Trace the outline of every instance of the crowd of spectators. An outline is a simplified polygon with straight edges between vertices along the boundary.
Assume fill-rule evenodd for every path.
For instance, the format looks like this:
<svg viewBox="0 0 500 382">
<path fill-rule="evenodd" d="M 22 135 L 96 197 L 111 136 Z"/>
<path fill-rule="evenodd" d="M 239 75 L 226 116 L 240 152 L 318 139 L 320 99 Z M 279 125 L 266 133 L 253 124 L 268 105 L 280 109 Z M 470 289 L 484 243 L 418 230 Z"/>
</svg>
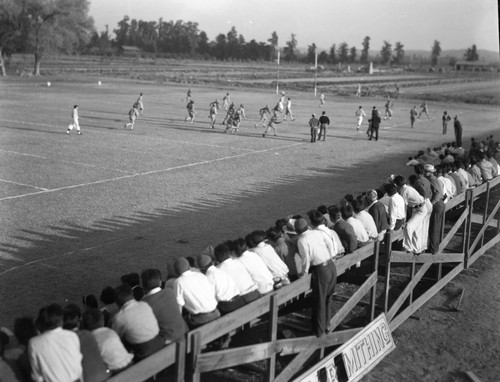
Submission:
<svg viewBox="0 0 500 382">
<path fill-rule="evenodd" d="M 0 333 L 0 373 L 3 381 L 103 381 L 170 344 L 179 340 L 189 331 L 236 310 L 270 292 L 311 273 L 312 301 L 312 332 L 319 337 L 327 333 L 331 312 L 328 304 L 335 288 L 336 276 L 335 261 L 376 240 L 383 241 L 387 231 L 403 230 L 402 248 L 415 256 L 425 252 L 438 253 L 446 202 L 459 194 L 499 175 L 500 169 L 496 159 L 500 147 L 491 136 L 480 142 L 472 139 L 469 152 L 451 143 L 419 153 L 407 164 L 413 166 L 415 173 L 408 177 L 391 175 L 381 187 L 355 195 L 347 194 L 336 204 L 319 206 L 305 214 L 278 219 L 271 228 L 251 232 L 244 238 L 237 238 L 208 247 L 196 257 L 179 257 L 162 273 L 159 269 L 151 268 L 121 276 L 119 285 L 103 287 L 98 299 L 95 295 L 84 296 L 81 302 L 54 303 L 41 308 L 37 318 L 20 317 L 15 320 L 12 332 L 4 327 Z"/>
</svg>

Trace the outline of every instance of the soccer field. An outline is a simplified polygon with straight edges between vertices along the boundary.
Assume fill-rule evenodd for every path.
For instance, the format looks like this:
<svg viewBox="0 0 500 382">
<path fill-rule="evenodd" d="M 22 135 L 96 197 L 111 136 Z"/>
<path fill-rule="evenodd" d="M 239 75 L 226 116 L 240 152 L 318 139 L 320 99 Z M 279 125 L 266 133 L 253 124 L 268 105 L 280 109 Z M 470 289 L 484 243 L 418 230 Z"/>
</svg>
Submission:
<svg viewBox="0 0 500 382">
<path fill-rule="evenodd" d="M 0 238 L 0 324 L 8 326 L 20 315 L 35 315 L 39 308 L 48 302 L 80 301 L 83 294 L 99 294 L 103 286 L 118 284 L 121 274 L 156 266 L 166 273 L 168 261 L 180 256 L 195 256 L 206 246 L 243 236 L 255 229 L 267 229 L 279 218 L 337 202 L 346 193 L 356 194 L 379 185 L 391 173 L 411 174 L 411 170 L 403 165 L 418 150 L 453 140 L 453 128 L 449 126 L 447 137 L 441 134 L 441 111 L 460 115 L 464 130 L 464 141 L 468 149 L 470 136 L 482 138 L 491 133 L 499 139 L 499 108 L 489 106 L 454 104 L 430 104 L 431 119 L 418 120 L 413 130 L 409 126 L 409 109 L 419 102 L 395 101 L 393 120 L 382 122 L 379 142 L 368 141 L 364 133 L 356 134 L 354 112 L 361 104 L 368 115 L 375 104 L 383 114 L 384 98 L 328 98 L 323 109 L 311 94 L 291 92 L 295 121 L 286 121 L 279 125 L 278 137 L 262 137 L 263 129 L 253 127 L 258 119 L 258 109 L 267 104 L 274 107 L 279 97 L 271 91 L 191 87 L 198 118 L 194 124 L 184 123 L 187 86 L 166 86 L 119 80 L 104 80 L 101 86 L 86 80 L 52 81 L 49 88 L 44 80 L 11 78 L 0 82 L 3 96 L 0 100 L 0 212 L 2 227 Z M 229 91 L 236 105 L 245 104 L 246 117 L 237 135 L 223 134 L 224 110 L 219 110 L 217 129 L 209 129 L 208 104 Z M 324 109 L 333 123 L 326 142 L 310 143 L 308 121 L 312 112 L 319 114 Z M 139 118 L 133 131 L 123 129 L 128 111 L 141 91 L 144 95 L 145 114 Z M 65 135 L 74 103 L 78 104 L 83 135 Z"/>
</svg>

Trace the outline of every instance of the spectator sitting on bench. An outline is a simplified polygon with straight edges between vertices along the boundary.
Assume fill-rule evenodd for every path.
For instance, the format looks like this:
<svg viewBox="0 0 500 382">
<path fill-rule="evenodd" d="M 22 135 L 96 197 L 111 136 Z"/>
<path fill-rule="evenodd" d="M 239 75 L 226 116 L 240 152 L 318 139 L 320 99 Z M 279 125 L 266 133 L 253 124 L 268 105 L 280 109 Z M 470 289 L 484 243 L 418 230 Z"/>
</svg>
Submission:
<svg viewBox="0 0 500 382">
<path fill-rule="evenodd" d="M 215 267 L 212 258 L 207 255 L 200 254 L 196 259 L 196 264 L 203 274 L 205 274 L 215 290 L 215 296 L 218 302 L 217 307 L 222 314 L 227 314 L 243 306 L 246 302 L 241 296 L 238 287 L 233 279 L 224 271 Z"/>
<path fill-rule="evenodd" d="M 158 322 L 159 328 L 159 335 L 165 340 L 165 344 L 167 344 L 180 340 L 185 334 L 189 330 L 178 308 L 174 290 L 169 288 L 165 289 L 161 289 L 162 281 L 161 270 L 154 268 L 142 270 L 141 279 L 143 288 L 146 293 L 142 300 L 150 305 Z"/>
<path fill-rule="evenodd" d="M 215 295 L 215 289 L 209 281 L 207 277 L 200 272 L 191 270 L 188 260 L 182 257 L 176 260 L 174 266 L 176 271 L 179 276 L 176 280 L 175 285 L 176 297 L 179 308 L 183 308 L 187 311 L 186 320 L 190 328 L 196 328 L 220 317 L 220 313 L 217 307 L 217 301 Z"/>
</svg>

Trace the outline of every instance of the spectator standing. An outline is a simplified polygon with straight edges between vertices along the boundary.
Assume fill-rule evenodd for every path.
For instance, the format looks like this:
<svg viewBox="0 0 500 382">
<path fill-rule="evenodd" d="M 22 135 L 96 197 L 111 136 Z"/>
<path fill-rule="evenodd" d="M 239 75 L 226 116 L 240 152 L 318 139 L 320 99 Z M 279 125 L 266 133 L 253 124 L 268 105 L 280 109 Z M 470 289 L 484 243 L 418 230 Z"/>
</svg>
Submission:
<svg viewBox="0 0 500 382">
<path fill-rule="evenodd" d="M 458 115 L 455 115 L 454 120 L 454 124 L 455 140 L 457 147 L 462 147 L 462 136 L 463 130 L 462 125 L 458 117 Z"/>
<path fill-rule="evenodd" d="M 299 236 L 297 244 L 300 254 L 310 266 L 311 272 L 312 304 L 313 304 L 311 321 L 312 325 L 312 330 L 318 338 L 329 332 L 330 312 L 330 302 L 336 286 L 337 274 L 335 265 L 331 258 L 331 250 L 327 247 L 330 243 L 325 235 L 319 231 L 315 230 L 309 230 L 307 221 L 302 218 L 298 218 L 294 225 L 295 230 Z M 306 274 L 309 266 L 305 266 Z"/>
<path fill-rule="evenodd" d="M 319 135 L 318 136 L 318 140 L 321 140 L 322 135 L 323 137 L 323 141 L 326 141 L 327 129 L 330 123 L 330 120 L 327 115 L 326 117 L 326 112 L 324 111 L 323 110 L 322 114 L 319 119 L 320 127 Z"/>
<path fill-rule="evenodd" d="M 414 128 L 414 124 L 416 119 L 417 113 L 416 106 L 414 106 L 410 111 L 410 118 L 411 128 Z"/>
<path fill-rule="evenodd" d="M 447 127 L 448 123 L 451 119 L 452 118 L 448 115 L 447 111 L 444 111 L 442 118 L 442 126 L 443 130 L 442 134 L 445 135 L 446 135 L 447 131 Z"/>
<path fill-rule="evenodd" d="M 312 114 L 312 116 L 310 120 L 309 121 L 310 130 L 311 134 L 311 141 L 312 143 L 316 142 L 319 131 L 320 125 L 319 119 L 317 119 L 315 114 Z"/>
</svg>

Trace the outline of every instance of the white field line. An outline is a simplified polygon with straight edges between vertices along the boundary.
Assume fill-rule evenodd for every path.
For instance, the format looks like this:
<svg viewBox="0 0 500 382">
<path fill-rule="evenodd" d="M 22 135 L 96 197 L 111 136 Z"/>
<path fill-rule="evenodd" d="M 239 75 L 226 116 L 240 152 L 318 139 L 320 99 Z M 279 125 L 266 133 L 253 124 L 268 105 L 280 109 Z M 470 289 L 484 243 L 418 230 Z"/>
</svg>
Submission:
<svg viewBox="0 0 500 382">
<path fill-rule="evenodd" d="M 19 155 L 24 156 L 37 158 L 44 159 L 49 159 L 46 157 L 33 154 L 22 153 L 9 150 L 6 150 L 0 149 L 0 152 L 2 152 L 6 153 Z"/>
<path fill-rule="evenodd" d="M 9 183 L 17 185 L 24 186 L 37 189 L 44 191 L 48 191 L 48 189 L 40 187 L 27 184 L 11 181 L 3 179 L 0 178 L 0 182 Z"/>
<path fill-rule="evenodd" d="M 23 197 L 68 190 L 71 189 L 89 186 L 111 182 L 129 178 L 150 175 L 160 173 L 207 164 L 213 163 L 221 161 L 230 160 L 241 157 L 251 155 L 264 153 L 270 151 L 281 150 L 301 145 L 304 143 L 294 143 L 296 144 L 269 148 L 267 149 L 232 155 L 211 160 L 202 161 L 161 169 L 132 174 L 106 179 L 62 187 L 44 190 L 36 192 L 1 198 L 0 201 L 22 198 Z"/>
</svg>

